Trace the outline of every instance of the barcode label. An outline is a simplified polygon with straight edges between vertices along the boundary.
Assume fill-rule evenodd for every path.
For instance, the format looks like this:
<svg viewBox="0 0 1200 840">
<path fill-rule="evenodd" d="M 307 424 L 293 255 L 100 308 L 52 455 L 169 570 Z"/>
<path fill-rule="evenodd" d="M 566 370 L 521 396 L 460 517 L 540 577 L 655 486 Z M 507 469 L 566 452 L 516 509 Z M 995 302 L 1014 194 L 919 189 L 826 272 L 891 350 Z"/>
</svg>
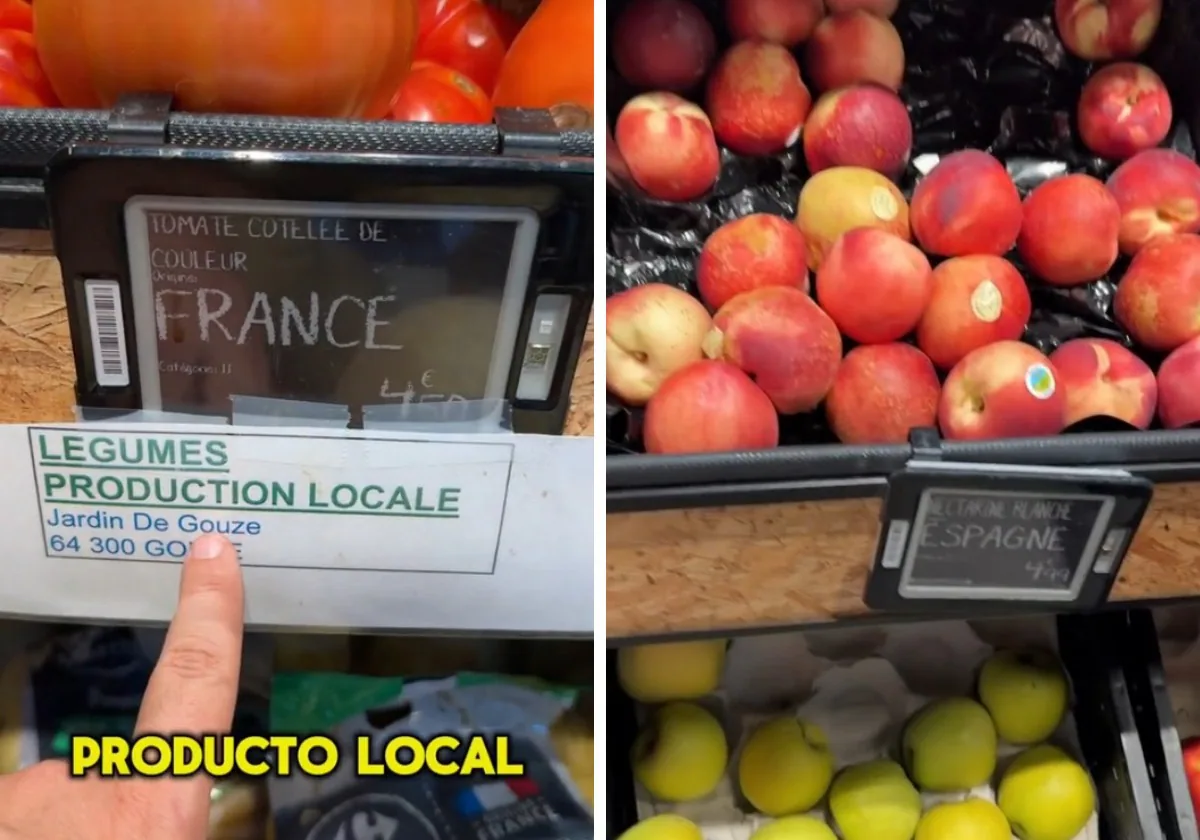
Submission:
<svg viewBox="0 0 1200 840">
<path fill-rule="evenodd" d="M 905 520 L 892 520 L 889 525 L 885 540 L 885 544 L 881 564 L 884 569 L 896 569 L 900 568 L 906 546 L 910 527 L 910 523 Z"/>
<path fill-rule="evenodd" d="M 130 377 L 119 283 L 108 280 L 87 280 L 85 284 L 85 296 L 88 312 L 96 384 L 102 387 L 127 387 L 130 383 Z"/>
<path fill-rule="evenodd" d="M 549 360 L 551 351 L 553 349 L 551 345 L 541 345 L 531 344 L 527 347 L 526 352 L 522 365 L 523 369 L 537 369 L 544 368 L 547 364 Z"/>
</svg>

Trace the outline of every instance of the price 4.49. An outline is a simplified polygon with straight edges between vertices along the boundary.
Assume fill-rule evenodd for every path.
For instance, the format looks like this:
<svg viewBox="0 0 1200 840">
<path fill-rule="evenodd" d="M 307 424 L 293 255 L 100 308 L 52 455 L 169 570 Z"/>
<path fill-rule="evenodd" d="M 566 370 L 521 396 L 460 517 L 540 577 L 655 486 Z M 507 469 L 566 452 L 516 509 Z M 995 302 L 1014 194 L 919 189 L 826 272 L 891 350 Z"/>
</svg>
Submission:
<svg viewBox="0 0 1200 840">
<path fill-rule="evenodd" d="M 133 556 L 137 550 L 135 541 L 129 538 L 107 537 L 92 537 L 87 540 L 87 549 L 91 554 L 113 556 Z M 76 536 L 66 537 L 56 534 L 50 536 L 48 542 L 50 550 L 55 554 L 72 553 L 80 553 L 82 547 L 80 538 Z"/>
<path fill-rule="evenodd" d="M 1033 582 L 1045 582 L 1059 586 L 1069 585 L 1073 570 L 1045 560 L 1031 560 L 1026 562 L 1025 569 L 1031 575 Z"/>
</svg>

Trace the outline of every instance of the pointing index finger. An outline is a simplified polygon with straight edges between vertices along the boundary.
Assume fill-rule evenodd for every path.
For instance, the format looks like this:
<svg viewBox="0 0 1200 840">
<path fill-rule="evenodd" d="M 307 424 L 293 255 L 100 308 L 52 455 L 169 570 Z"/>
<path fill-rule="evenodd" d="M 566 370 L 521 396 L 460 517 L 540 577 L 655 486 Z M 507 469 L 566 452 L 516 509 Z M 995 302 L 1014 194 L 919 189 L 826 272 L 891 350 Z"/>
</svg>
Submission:
<svg viewBox="0 0 1200 840">
<path fill-rule="evenodd" d="M 137 728 L 139 733 L 210 733 L 230 730 L 238 691 L 244 623 L 244 588 L 236 550 L 226 538 L 206 534 L 195 541 L 183 565 L 178 605 L 157 664 L 149 682 L 140 711 Z"/>
</svg>

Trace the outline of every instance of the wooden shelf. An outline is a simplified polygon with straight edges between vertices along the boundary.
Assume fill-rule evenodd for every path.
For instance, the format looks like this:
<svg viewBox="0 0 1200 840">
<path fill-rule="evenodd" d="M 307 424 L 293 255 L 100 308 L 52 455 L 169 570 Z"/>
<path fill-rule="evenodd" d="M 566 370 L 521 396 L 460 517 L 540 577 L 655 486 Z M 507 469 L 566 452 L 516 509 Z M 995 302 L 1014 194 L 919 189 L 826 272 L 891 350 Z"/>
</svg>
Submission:
<svg viewBox="0 0 1200 840">
<path fill-rule="evenodd" d="M 53 255 L 49 235 L 43 232 L 0 231 L 0 423 L 60 422 L 73 420 L 75 376 L 59 265 Z M 594 435 L 594 377 L 592 328 L 590 323 L 574 379 L 565 433 L 574 436 Z"/>
<path fill-rule="evenodd" d="M 610 639 L 675 633 L 740 631 L 778 626 L 820 623 L 870 615 L 861 597 L 874 554 L 881 502 L 878 498 L 612 514 L 607 517 L 607 634 Z M 1114 600 L 1152 600 L 1200 595 L 1200 482 L 1158 485 L 1148 513 L 1123 564 L 1113 595 Z"/>
</svg>

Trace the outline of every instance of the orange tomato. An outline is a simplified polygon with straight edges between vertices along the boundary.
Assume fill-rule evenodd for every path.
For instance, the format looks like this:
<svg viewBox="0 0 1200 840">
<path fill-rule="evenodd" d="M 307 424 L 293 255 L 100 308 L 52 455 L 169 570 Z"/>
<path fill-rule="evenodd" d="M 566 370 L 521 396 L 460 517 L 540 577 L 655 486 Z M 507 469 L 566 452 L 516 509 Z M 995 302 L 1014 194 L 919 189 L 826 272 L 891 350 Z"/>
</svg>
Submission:
<svg viewBox="0 0 1200 840">
<path fill-rule="evenodd" d="M 480 0 L 419 0 L 418 14 L 420 26 L 415 59 L 430 61 L 463 73 L 491 95 L 507 50 L 519 28 L 519 23 L 501 10 L 487 5 Z"/>
<path fill-rule="evenodd" d="M 0 73 L 21 79 L 43 106 L 54 106 L 58 101 L 39 61 L 33 36 L 28 32 L 16 30 L 0 30 Z"/>
<path fill-rule="evenodd" d="M 192 0 L 38 0 L 34 6 L 34 31 L 43 67 L 61 101 L 68 107 L 109 108 L 124 93 L 143 91 L 174 92 L 179 107 L 193 111 L 345 118 L 382 116 L 411 63 L 417 28 L 415 0 Z"/>
<path fill-rule="evenodd" d="M 515 39 L 503 63 L 493 98 L 496 107 L 551 108 L 558 105 L 574 104 L 594 113 L 594 16 L 592 0 L 543 0 Z"/>
<path fill-rule="evenodd" d="M 487 94 L 477 84 L 460 72 L 428 61 L 415 61 L 405 81 L 399 89 L 391 104 L 390 113 L 394 120 L 466 124 L 491 123 L 493 116 L 493 107 Z"/>
<path fill-rule="evenodd" d="M 33 19 L 32 7 L 24 0 L 0 0 L 0 30 L 14 29 L 32 33 Z"/>
</svg>

